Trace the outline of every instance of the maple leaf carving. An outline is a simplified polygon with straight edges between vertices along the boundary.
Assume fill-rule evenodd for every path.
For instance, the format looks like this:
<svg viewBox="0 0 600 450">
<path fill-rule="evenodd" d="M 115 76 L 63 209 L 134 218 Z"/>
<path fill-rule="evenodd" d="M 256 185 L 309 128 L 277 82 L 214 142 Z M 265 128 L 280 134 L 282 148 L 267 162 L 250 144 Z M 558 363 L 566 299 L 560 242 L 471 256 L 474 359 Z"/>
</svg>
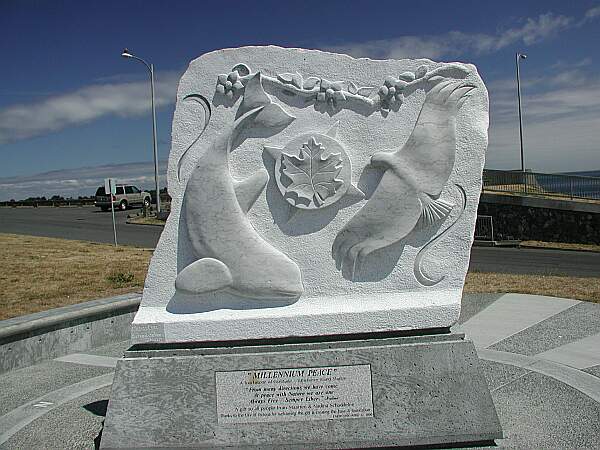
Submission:
<svg viewBox="0 0 600 450">
<path fill-rule="evenodd" d="M 326 149 L 311 136 L 307 144 L 303 144 L 298 156 L 282 153 L 283 163 L 283 173 L 291 180 L 291 184 L 287 187 L 287 191 L 295 193 L 301 198 L 314 202 L 316 206 L 321 206 L 328 197 L 333 196 L 343 184 L 343 180 L 337 178 L 342 168 L 341 153 L 332 153 L 326 156 L 322 155 Z"/>
</svg>

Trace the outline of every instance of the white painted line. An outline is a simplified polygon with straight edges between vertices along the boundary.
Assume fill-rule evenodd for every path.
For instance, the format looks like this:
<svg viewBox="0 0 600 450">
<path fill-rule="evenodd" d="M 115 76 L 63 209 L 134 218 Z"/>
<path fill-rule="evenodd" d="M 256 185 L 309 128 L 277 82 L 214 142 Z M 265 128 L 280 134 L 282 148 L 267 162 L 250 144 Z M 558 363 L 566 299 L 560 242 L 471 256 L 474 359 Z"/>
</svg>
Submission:
<svg viewBox="0 0 600 450">
<path fill-rule="evenodd" d="M 16 433 L 34 420 L 44 415 L 48 412 L 63 404 L 95 390 L 112 385 L 113 373 L 103 375 L 85 380 L 62 388 L 49 393 L 37 399 L 31 401 L 14 409 L 8 413 L 0 417 L 0 445 L 5 442 Z"/>
<path fill-rule="evenodd" d="M 548 297 L 544 296 L 516 294 L 505 294 L 489 306 L 462 324 L 453 328 L 453 331 L 465 333 L 467 338 L 472 340 L 477 348 L 486 348 L 563 311 L 579 303 L 575 300 Z"/>
<path fill-rule="evenodd" d="M 121 358 L 102 356 L 98 355 L 84 354 L 75 353 L 56 358 L 55 357 L 55 361 L 65 362 L 79 364 L 84 365 L 88 365 L 102 367 L 108 367 L 115 368 L 117 361 Z"/>
<path fill-rule="evenodd" d="M 586 395 L 595 401 L 600 403 L 600 378 L 565 365 L 528 356 L 506 352 L 498 351 L 487 349 L 477 349 L 477 353 L 481 359 L 519 367 L 553 378 L 573 388 Z"/>
<path fill-rule="evenodd" d="M 46 408 L 54 404 L 52 402 L 48 402 L 42 401 L 33 405 L 33 407 L 44 408 Z"/>
<path fill-rule="evenodd" d="M 536 355 L 536 358 L 548 360 L 556 362 L 579 369 L 591 367 L 596 365 L 600 365 L 600 333 L 561 346 Z"/>
</svg>

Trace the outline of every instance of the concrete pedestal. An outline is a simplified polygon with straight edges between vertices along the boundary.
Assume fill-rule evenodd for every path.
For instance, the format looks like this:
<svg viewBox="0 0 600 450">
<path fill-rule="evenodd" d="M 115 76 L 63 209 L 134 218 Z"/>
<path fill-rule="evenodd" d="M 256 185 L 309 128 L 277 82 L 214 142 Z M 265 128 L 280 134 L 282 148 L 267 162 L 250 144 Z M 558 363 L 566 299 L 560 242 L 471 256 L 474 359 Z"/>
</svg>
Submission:
<svg viewBox="0 0 600 450">
<path fill-rule="evenodd" d="M 229 347 L 190 345 L 178 348 L 130 349 L 117 366 L 101 444 L 101 449 L 142 448 L 351 448 L 448 444 L 489 441 L 502 437 L 501 427 L 472 343 L 459 334 L 444 333 L 416 336 Z M 239 393 L 244 389 L 264 393 L 267 385 L 280 389 L 319 389 L 317 378 L 309 378 L 318 372 L 320 376 L 337 373 L 345 376 L 322 378 L 324 387 L 336 385 L 338 391 L 312 391 L 300 399 L 304 406 L 289 406 L 280 399 L 250 400 L 247 410 L 305 411 L 298 416 L 275 412 L 258 420 L 255 412 L 231 416 L 240 404 Z M 303 376 L 292 383 L 279 377 Z M 295 395 L 288 392 L 287 403 Z M 269 395 L 256 394 L 256 399 Z"/>
</svg>

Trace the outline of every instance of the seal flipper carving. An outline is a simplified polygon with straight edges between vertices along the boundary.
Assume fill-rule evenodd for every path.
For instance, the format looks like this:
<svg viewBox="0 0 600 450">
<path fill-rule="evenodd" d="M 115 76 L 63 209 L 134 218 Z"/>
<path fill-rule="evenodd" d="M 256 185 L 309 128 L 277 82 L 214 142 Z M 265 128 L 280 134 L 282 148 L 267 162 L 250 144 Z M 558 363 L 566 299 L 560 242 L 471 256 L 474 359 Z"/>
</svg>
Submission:
<svg viewBox="0 0 600 450">
<path fill-rule="evenodd" d="M 227 266 L 219 260 L 212 258 L 204 258 L 194 262 L 182 270 L 178 275 L 175 282 L 176 289 L 193 294 L 199 294 L 217 291 L 228 287 L 232 285 L 233 281 L 231 274 Z"/>
<path fill-rule="evenodd" d="M 254 204 L 264 189 L 269 179 L 268 172 L 264 169 L 258 171 L 258 172 L 242 181 L 233 180 L 233 182 L 236 195 L 240 207 L 244 213 L 247 213 Z"/>
<path fill-rule="evenodd" d="M 422 206 L 422 210 L 420 219 L 418 223 L 422 227 L 427 227 L 439 221 L 441 221 L 448 217 L 455 205 L 441 198 L 435 198 L 424 192 L 419 198 Z"/>
</svg>

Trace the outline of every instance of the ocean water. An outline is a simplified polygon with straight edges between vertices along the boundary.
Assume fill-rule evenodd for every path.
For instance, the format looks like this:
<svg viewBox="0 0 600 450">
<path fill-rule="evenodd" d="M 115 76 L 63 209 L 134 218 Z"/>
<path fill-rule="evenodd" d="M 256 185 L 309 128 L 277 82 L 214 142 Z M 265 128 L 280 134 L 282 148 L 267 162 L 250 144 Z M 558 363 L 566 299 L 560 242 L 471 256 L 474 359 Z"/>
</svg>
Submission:
<svg viewBox="0 0 600 450">
<path fill-rule="evenodd" d="M 544 175 L 540 174 L 534 175 L 537 183 L 546 190 L 573 196 L 595 199 L 600 199 L 600 170 L 590 171 L 565 173 L 562 175 L 574 175 L 574 177 L 565 177 L 549 175 Z M 595 177 L 593 178 L 579 178 L 577 177 Z"/>
<path fill-rule="evenodd" d="M 567 175 L 573 175 L 591 177 L 596 177 L 600 178 L 600 170 L 596 170 L 592 171 L 574 172 L 572 172 L 564 173 Z"/>
</svg>

